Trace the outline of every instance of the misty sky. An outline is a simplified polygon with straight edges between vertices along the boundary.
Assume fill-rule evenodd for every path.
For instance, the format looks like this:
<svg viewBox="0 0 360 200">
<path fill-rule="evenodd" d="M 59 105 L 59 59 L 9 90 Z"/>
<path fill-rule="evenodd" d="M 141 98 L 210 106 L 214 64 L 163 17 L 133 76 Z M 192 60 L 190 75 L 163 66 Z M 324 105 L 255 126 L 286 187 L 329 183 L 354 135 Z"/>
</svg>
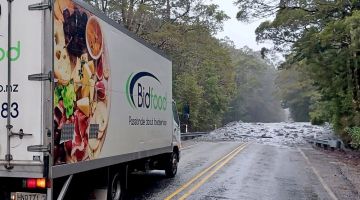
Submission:
<svg viewBox="0 0 360 200">
<path fill-rule="evenodd" d="M 255 30 L 262 21 L 256 21 L 250 24 L 246 23 L 239 22 L 236 18 L 236 14 L 239 9 L 233 4 L 234 0 L 207 0 L 211 3 L 218 4 L 220 7 L 220 9 L 225 11 L 227 15 L 228 15 L 232 18 L 225 22 L 224 27 L 224 31 L 219 33 L 216 37 L 223 38 L 227 35 L 235 44 L 238 49 L 244 46 L 247 46 L 255 50 L 260 50 L 263 46 L 269 47 L 269 44 L 257 44 L 255 34 Z"/>
</svg>

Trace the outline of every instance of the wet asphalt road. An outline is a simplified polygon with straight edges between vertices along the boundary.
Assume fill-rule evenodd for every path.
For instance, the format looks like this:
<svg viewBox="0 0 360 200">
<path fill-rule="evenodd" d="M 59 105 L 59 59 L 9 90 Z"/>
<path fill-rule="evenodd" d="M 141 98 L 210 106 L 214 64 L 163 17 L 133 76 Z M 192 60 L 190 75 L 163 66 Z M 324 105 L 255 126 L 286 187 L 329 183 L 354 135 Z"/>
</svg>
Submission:
<svg viewBox="0 0 360 200">
<path fill-rule="evenodd" d="M 243 199 L 247 200 L 270 199 L 278 200 L 287 199 L 336 199 L 336 196 L 331 196 L 332 191 L 326 191 L 327 183 L 319 179 L 311 165 L 307 160 L 300 152 L 298 148 L 278 146 L 272 146 L 253 143 L 247 146 L 231 158 L 227 159 L 228 162 L 223 161 L 206 172 L 207 168 L 240 145 L 242 143 L 228 142 L 200 142 L 186 145 L 182 151 L 182 155 L 177 176 L 172 179 L 165 178 L 163 171 L 154 171 L 150 173 L 142 174 L 134 174 L 130 176 L 129 190 L 127 195 L 127 199 L 165 199 L 183 185 L 184 190 L 175 195 L 172 199 L 181 199 L 185 195 L 186 199 L 231 199 L 236 200 Z M 185 188 L 184 185 L 195 176 L 205 171 L 205 173 Z"/>
</svg>

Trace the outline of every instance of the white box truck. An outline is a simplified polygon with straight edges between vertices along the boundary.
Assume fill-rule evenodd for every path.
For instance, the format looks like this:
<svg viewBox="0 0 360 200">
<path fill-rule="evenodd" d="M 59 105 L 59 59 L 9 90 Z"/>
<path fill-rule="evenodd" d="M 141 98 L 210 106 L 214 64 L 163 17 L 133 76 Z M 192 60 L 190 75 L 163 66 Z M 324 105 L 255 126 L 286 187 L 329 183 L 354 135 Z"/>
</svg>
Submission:
<svg viewBox="0 0 360 200">
<path fill-rule="evenodd" d="M 87 198 L 75 191 L 89 187 L 107 187 L 107 199 L 121 199 L 126 186 L 127 174 L 135 170 L 165 170 L 165 175 L 169 177 L 175 176 L 180 155 L 180 136 L 179 121 L 175 104 L 172 99 L 172 62 L 165 54 L 149 45 L 86 3 L 80 0 L 0 0 L 0 151 L 0 199 L 40 200 L 45 199 L 78 199 Z M 81 195 L 75 198 L 72 194 Z"/>
</svg>

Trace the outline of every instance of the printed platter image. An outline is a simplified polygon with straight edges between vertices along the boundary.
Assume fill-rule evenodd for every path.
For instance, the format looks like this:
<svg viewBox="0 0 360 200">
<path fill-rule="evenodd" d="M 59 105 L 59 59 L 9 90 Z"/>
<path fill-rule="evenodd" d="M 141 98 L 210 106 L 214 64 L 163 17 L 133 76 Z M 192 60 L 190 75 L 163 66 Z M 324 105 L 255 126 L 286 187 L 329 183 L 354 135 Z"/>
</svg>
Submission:
<svg viewBox="0 0 360 200">
<path fill-rule="evenodd" d="M 101 25 L 101 20 L 76 4 L 69 0 L 57 0 L 54 4 L 54 72 L 55 77 L 54 102 L 54 163 L 57 165 L 95 159 L 99 156 L 106 137 L 110 108 L 110 70 L 108 54 Z"/>
</svg>

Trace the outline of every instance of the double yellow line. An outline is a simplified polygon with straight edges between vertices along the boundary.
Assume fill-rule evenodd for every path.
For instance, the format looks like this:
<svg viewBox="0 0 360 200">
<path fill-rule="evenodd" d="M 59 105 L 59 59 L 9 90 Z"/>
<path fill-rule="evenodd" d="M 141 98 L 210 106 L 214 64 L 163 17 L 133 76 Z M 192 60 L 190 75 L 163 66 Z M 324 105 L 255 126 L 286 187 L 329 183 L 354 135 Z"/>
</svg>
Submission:
<svg viewBox="0 0 360 200">
<path fill-rule="evenodd" d="M 195 184 L 192 188 L 185 192 L 179 199 L 180 200 L 184 200 L 188 197 L 194 192 L 201 186 L 211 177 L 226 164 L 242 151 L 249 144 L 247 143 L 240 145 L 229 153 L 217 161 L 200 173 L 195 176 L 186 183 L 183 185 L 170 195 L 163 200 L 170 200 L 187 188 L 196 181 L 200 179 L 203 175 L 204 177 L 201 180 Z M 204 176 L 207 172 L 208 174 Z"/>
</svg>

